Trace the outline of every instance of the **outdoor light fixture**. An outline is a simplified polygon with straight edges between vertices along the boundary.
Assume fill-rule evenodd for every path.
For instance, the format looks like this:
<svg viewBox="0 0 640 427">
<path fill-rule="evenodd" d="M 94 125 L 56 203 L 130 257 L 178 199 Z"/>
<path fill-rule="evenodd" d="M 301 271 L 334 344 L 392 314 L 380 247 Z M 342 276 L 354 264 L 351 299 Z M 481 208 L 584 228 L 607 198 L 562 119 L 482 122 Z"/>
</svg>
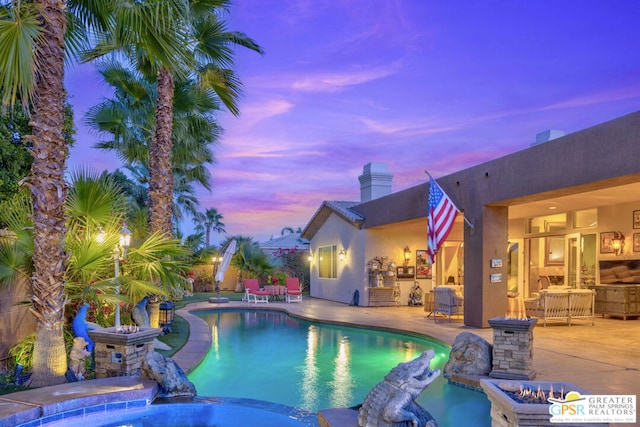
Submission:
<svg viewBox="0 0 640 427">
<path fill-rule="evenodd" d="M 407 246 L 405 246 L 403 251 L 404 255 L 404 265 L 406 266 L 408 263 L 411 257 L 411 251 L 409 247 Z"/>
<path fill-rule="evenodd" d="M 346 257 L 347 251 L 345 249 L 341 249 L 338 253 L 338 257 L 340 261 L 344 261 Z"/>
<path fill-rule="evenodd" d="M 171 301 L 164 301 L 160 303 L 159 310 L 159 324 L 162 329 L 164 333 L 170 333 L 172 324 L 175 316 L 175 303 Z"/>
<path fill-rule="evenodd" d="M 308 262 L 312 262 L 314 257 L 313 253 L 314 252 L 310 251 L 307 257 Z"/>
<path fill-rule="evenodd" d="M 612 249 L 613 249 L 616 256 L 618 256 L 622 254 L 624 246 L 624 241 L 625 237 L 624 236 L 621 232 L 617 231 L 615 231 L 614 233 L 613 231 L 612 245 Z"/>
<path fill-rule="evenodd" d="M 98 225 L 98 232 L 96 236 L 96 241 L 99 243 L 103 243 L 106 237 L 106 234 L 103 229 L 101 225 Z"/>
<path fill-rule="evenodd" d="M 116 280 L 115 292 L 117 296 L 119 293 L 119 285 L 117 281 L 119 274 L 119 267 L 120 261 L 125 259 L 130 245 L 131 237 L 131 231 L 127 227 L 125 223 L 121 229 L 119 242 L 114 249 L 113 253 L 115 266 L 114 276 Z M 117 331 L 120 327 L 120 304 L 117 300 L 115 311 L 115 325 Z"/>
</svg>

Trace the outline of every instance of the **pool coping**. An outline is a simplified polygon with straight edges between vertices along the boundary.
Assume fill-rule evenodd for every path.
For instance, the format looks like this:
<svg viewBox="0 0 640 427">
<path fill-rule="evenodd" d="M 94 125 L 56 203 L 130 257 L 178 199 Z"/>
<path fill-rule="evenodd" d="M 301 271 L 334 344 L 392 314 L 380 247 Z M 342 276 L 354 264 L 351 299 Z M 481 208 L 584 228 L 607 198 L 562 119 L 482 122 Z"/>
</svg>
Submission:
<svg viewBox="0 0 640 427">
<path fill-rule="evenodd" d="M 138 407 L 151 403 L 158 393 L 158 385 L 156 381 L 144 379 L 137 376 L 116 377 L 61 384 L 56 386 L 46 387 L 22 391 L 0 396 L 0 427 L 11 427 L 19 425 L 27 427 L 44 425 L 53 421 L 59 421 L 65 418 L 81 415 L 86 411 L 95 412 L 112 410 L 117 408 Z"/>
</svg>

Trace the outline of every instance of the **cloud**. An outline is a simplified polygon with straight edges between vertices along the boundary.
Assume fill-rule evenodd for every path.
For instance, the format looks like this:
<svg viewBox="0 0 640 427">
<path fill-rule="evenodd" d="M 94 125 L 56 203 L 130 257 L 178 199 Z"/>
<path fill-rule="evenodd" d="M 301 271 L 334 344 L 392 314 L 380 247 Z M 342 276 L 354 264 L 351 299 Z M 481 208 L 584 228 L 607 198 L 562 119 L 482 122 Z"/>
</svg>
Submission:
<svg viewBox="0 0 640 427">
<path fill-rule="evenodd" d="M 243 127 L 252 127 L 261 122 L 270 118 L 285 114 L 294 108 L 294 104 L 288 100 L 282 99 L 269 99 L 260 103 L 256 102 L 249 104 L 243 106 L 241 112 Z"/>
<path fill-rule="evenodd" d="M 319 73 L 306 76 L 295 80 L 291 87 L 295 90 L 305 92 L 334 92 L 343 90 L 349 87 L 359 85 L 384 78 L 393 75 L 396 71 L 396 66 L 387 67 L 385 66 L 353 71 L 326 73 Z"/>
<path fill-rule="evenodd" d="M 537 109 L 537 111 L 546 111 L 564 109 L 578 108 L 613 102 L 617 102 L 640 98 L 640 87 L 628 88 L 618 89 L 593 93 L 585 96 L 580 96 L 567 99 L 547 105 Z"/>
</svg>

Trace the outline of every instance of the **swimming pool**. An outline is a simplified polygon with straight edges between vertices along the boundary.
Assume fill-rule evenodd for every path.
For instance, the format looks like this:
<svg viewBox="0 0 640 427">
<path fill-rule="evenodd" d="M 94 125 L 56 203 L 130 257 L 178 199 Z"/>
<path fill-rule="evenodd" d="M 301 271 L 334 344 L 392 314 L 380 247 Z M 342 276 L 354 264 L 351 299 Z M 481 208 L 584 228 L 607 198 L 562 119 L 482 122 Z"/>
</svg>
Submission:
<svg viewBox="0 0 640 427">
<path fill-rule="evenodd" d="M 300 408 L 312 412 L 328 408 L 350 407 L 361 403 L 368 392 L 398 363 L 414 359 L 424 350 L 433 349 L 436 355 L 431 366 L 442 370 L 447 359 L 449 347 L 442 343 L 414 336 L 369 329 L 341 326 L 298 319 L 279 311 L 261 310 L 225 310 L 194 312 L 210 325 L 212 336 L 212 347 L 204 359 L 188 376 L 195 386 L 200 396 L 242 397 L 273 402 Z M 432 414 L 441 427 L 465 425 L 483 427 L 491 426 L 489 401 L 482 393 L 449 384 L 441 375 L 418 397 L 417 402 Z"/>
<path fill-rule="evenodd" d="M 85 408 L 83 414 L 70 417 L 62 416 L 56 421 L 47 422 L 43 421 L 43 426 L 50 427 L 85 427 L 89 425 L 93 427 L 159 427 L 200 426 L 230 427 L 245 426 L 276 427 L 302 427 L 317 426 L 316 415 L 294 408 L 268 402 L 257 401 L 249 399 L 232 399 L 196 398 L 193 402 L 185 403 L 166 403 L 135 406 L 128 408 L 123 405 L 112 404 L 110 409 L 105 411 L 104 406 L 96 408 Z M 30 427 L 37 424 L 28 423 Z"/>
</svg>

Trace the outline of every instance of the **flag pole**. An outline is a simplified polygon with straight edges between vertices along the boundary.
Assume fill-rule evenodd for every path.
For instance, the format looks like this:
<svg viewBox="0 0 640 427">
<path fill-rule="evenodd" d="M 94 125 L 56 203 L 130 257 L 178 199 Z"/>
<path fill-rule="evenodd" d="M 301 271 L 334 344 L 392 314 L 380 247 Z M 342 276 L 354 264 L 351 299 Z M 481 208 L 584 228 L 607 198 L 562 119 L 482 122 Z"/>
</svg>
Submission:
<svg viewBox="0 0 640 427">
<path fill-rule="evenodd" d="M 468 226 L 473 229 L 474 228 L 474 224 L 473 224 L 468 220 L 464 214 L 464 212 L 460 210 L 457 206 L 455 206 L 457 211 L 461 215 Z M 436 181 L 430 173 L 425 169 L 424 171 L 428 176 L 431 180 Z"/>
</svg>

